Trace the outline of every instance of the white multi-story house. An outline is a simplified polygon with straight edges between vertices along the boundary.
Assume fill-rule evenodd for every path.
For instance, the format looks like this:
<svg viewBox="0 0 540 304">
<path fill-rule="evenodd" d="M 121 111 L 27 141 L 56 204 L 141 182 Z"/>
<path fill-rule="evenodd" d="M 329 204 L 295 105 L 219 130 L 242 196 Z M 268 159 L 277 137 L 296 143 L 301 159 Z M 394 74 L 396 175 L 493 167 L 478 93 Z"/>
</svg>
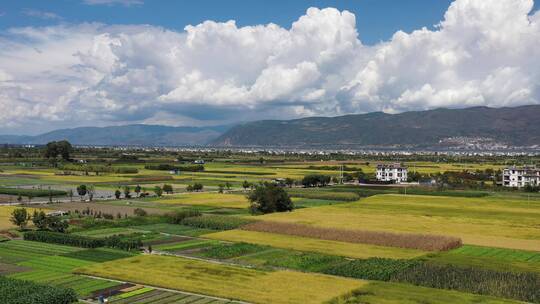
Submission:
<svg viewBox="0 0 540 304">
<path fill-rule="evenodd" d="M 503 186 L 508 187 L 512 187 L 521 188 L 527 185 L 536 186 L 540 186 L 540 169 L 533 166 L 529 166 L 519 167 L 514 166 L 503 169 Z"/>
<path fill-rule="evenodd" d="M 392 182 L 399 183 L 407 181 L 407 167 L 403 166 L 399 163 L 395 163 L 393 164 L 381 164 L 377 165 L 376 179 L 379 181 Z"/>
</svg>

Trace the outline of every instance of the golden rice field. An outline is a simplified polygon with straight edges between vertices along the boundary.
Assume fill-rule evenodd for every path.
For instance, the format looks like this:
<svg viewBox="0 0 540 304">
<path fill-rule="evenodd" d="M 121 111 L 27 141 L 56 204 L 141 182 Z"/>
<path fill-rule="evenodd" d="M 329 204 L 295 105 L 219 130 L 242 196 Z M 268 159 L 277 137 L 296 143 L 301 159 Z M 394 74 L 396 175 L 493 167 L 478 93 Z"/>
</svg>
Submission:
<svg viewBox="0 0 540 304">
<path fill-rule="evenodd" d="M 491 198 L 469 198 L 403 195 L 378 195 L 356 202 L 337 205 L 300 209 L 290 213 L 264 215 L 261 219 L 272 221 L 290 222 L 325 227 L 400 232 L 425 233 L 446 235 L 460 237 L 465 244 L 540 251 L 540 204 L 536 202 L 528 202 L 524 200 L 508 200 Z"/>
<path fill-rule="evenodd" d="M 377 257 L 403 259 L 413 258 L 426 254 L 427 252 L 419 250 L 354 243 L 317 239 L 281 234 L 254 231 L 238 230 L 231 230 L 203 235 L 202 237 L 219 240 L 235 242 L 243 242 L 262 245 L 266 245 L 274 247 L 302 251 L 316 252 L 320 253 L 361 259 L 373 257 Z"/>
<path fill-rule="evenodd" d="M 239 208 L 246 209 L 249 205 L 246 195 L 240 194 L 207 193 L 203 192 L 198 193 L 192 193 L 180 194 L 153 201 L 161 204 L 165 204 L 201 206 L 207 206 L 227 208 Z"/>
<path fill-rule="evenodd" d="M 280 271 L 270 272 L 177 257 L 150 255 L 145 255 L 103 263 L 77 269 L 76 272 L 91 275 L 128 281 L 155 286 L 256 303 L 290 304 L 305 303 L 322 303 L 366 285 L 366 281 L 342 278 L 332 276 L 291 271 Z M 140 275 L 143 268 L 145 275 Z"/>
</svg>

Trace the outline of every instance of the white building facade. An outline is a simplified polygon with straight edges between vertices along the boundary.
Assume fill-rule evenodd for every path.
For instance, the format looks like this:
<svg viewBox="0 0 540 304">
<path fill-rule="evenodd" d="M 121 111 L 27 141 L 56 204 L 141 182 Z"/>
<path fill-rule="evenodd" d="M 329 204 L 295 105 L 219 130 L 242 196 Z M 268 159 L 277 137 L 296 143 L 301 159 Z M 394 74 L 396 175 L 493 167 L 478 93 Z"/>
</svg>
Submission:
<svg viewBox="0 0 540 304">
<path fill-rule="evenodd" d="M 520 167 L 515 166 L 503 169 L 503 186 L 508 187 L 522 188 L 528 185 L 535 187 L 540 185 L 540 169 L 535 167 L 528 166 Z"/>
<path fill-rule="evenodd" d="M 389 182 L 399 183 L 407 181 L 407 171 L 408 173 L 407 167 L 403 166 L 399 163 L 395 163 L 393 164 L 381 164 L 377 165 L 376 178 L 378 181 Z"/>
</svg>

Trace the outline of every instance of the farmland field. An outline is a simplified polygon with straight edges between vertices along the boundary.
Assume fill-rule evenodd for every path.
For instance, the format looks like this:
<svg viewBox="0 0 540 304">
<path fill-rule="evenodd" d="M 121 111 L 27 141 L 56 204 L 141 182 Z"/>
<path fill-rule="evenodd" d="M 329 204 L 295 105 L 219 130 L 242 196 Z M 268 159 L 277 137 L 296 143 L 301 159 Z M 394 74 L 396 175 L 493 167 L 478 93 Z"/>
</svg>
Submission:
<svg viewBox="0 0 540 304">
<path fill-rule="evenodd" d="M 131 281 L 151 285 L 252 302 L 257 303 L 321 303 L 347 293 L 366 284 L 364 281 L 333 277 L 324 275 L 309 274 L 290 271 L 281 271 L 269 272 L 244 268 L 223 265 L 175 257 L 159 256 L 140 256 L 78 269 L 77 272 L 92 275 Z M 140 274 L 140 268 L 146 269 L 144 278 Z M 283 288 L 287 288 L 288 292 L 282 292 Z"/>
<path fill-rule="evenodd" d="M 290 249 L 304 251 L 324 253 L 354 258 L 384 257 L 393 258 L 412 258 L 424 255 L 428 252 L 418 250 L 410 249 L 387 247 L 373 245 L 353 243 L 316 239 L 280 234 L 240 230 L 230 230 L 227 231 L 204 235 L 203 237 L 225 241 L 250 243 L 262 245 L 267 245 L 279 248 Z"/>
<path fill-rule="evenodd" d="M 460 237 L 465 244 L 540 251 L 540 229 L 537 222 L 540 217 L 540 205 L 522 200 L 507 200 L 491 198 L 462 198 L 431 196 L 398 195 L 380 195 L 364 199 L 358 202 L 315 208 L 300 209 L 288 214 L 272 214 L 263 216 L 264 220 L 290 222 L 325 227 L 352 229 L 400 232 L 430 233 Z"/>
<path fill-rule="evenodd" d="M 238 194 L 231 194 L 209 193 L 193 193 L 189 194 L 184 194 L 164 197 L 164 198 L 152 201 L 160 204 L 173 205 L 207 206 L 215 207 L 232 208 L 239 208 L 246 209 L 249 205 L 247 200 L 246 195 Z"/>
<path fill-rule="evenodd" d="M 27 229 L 19 230 L 9 220 L 14 206 L 0 206 L 0 275 L 62 288 L 72 288 L 82 302 L 96 304 L 100 295 L 115 304 L 185 304 L 266 303 L 371 304 L 515 303 L 519 300 L 540 304 L 537 286 L 540 281 L 540 194 L 517 189 L 505 189 L 496 185 L 497 171 L 515 158 L 493 156 L 488 159 L 442 155 L 369 155 L 277 153 L 258 152 L 169 150 L 149 149 L 75 148 L 72 157 L 76 161 L 43 159 L 43 148 L 22 148 L 15 153 L 0 147 L 4 152 L 0 169 L 0 188 L 43 189 L 55 189 L 73 194 L 54 197 L 53 204 L 47 197 L 22 199 L 30 214 L 34 209 L 71 211 L 35 224 L 29 219 Z M 376 165 L 393 161 L 394 157 L 422 175 L 415 177 L 421 184 L 382 184 L 374 180 Z M 251 205 L 247 196 L 260 190 L 269 190 L 257 201 L 292 198 L 294 209 L 263 210 Z M 17 204 L 17 195 L 0 194 L 0 199 Z M 105 169 L 101 172 L 79 170 L 85 166 Z M 194 166 L 194 160 L 204 159 L 204 169 Z M 20 240 L 40 234 L 40 242 Z M 26 151 L 34 151 L 23 158 L 11 158 Z M 308 183 L 314 176 L 322 179 L 320 184 Z M 87 194 L 79 194 L 80 186 L 86 186 Z M 530 162 L 531 158 L 515 156 L 523 162 Z M 186 169 L 172 172 L 167 169 L 175 167 Z M 203 189 L 193 190 L 195 184 L 200 184 Z M 57 245 L 53 242 L 70 244 L 74 246 Z"/>
<path fill-rule="evenodd" d="M 19 207 L 11 206 L 0 206 L 0 231 L 16 227 L 10 220 L 11 216 L 12 211 L 17 208 Z M 27 210 L 30 213 L 32 213 L 34 209 L 31 208 Z"/>
</svg>

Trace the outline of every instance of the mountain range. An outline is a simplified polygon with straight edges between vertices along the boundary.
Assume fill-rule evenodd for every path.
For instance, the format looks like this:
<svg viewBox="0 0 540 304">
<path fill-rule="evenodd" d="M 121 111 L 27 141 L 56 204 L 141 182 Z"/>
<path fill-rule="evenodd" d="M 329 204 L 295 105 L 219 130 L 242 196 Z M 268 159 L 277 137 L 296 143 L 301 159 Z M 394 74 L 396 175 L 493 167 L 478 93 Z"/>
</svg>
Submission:
<svg viewBox="0 0 540 304">
<path fill-rule="evenodd" d="M 17 144 L 45 144 L 50 141 L 67 140 L 76 145 L 97 145 L 110 146 L 121 145 L 144 146 L 180 146 L 203 145 L 215 139 L 224 132 L 229 127 L 225 126 L 205 127 L 177 127 L 154 125 L 148 125 L 138 124 L 133 125 L 102 127 L 83 127 L 68 129 L 61 129 L 34 136 L 0 135 L 0 143 Z"/>
<path fill-rule="evenodd" d="M 212 144 L 218 146 L 261 146 L 284 147 L 333 147 L 397 146 L 428 147 L 469 143 L 486 143 L 494 145 L 525 146 L 540 145 L 540 105 L 531 105 L 509 108 L 474 107 L 463 109 L 440 109 L 389 114 L 381 112 L 333 117 L 314 117 L 291 120 L 269 120 L 250 122 L 235 126 L 213 141 Z"/>
<path fill-rule="evenodd" d="M 62 129 L 34 136 L 0 135 L 0 143 L 19 144 L 44 144 L 50 141 L 65 139 L 76 145 L 122 145 L 145 146 L 186 146 L 203 145 L 223 147 L 265 147 L 320 148 L 393 147 L 397 146 L 416 147 L 436 147 L 469 144 L 483 144 L 503 146 L 540 146 L 540 104 L 527 106 L 500 108 L 478 107 L 462 109 L 439 109 L 391 114 L 379 112 L 331 117 L 313 117 L 290 120 L 264 120 L 239 124 L 233 127 L 226 126 L 204 127 L 175 127 L 155 125 L 134 125 L 103 127 L 84 127 L 69 129 Z"/>
</svg>

